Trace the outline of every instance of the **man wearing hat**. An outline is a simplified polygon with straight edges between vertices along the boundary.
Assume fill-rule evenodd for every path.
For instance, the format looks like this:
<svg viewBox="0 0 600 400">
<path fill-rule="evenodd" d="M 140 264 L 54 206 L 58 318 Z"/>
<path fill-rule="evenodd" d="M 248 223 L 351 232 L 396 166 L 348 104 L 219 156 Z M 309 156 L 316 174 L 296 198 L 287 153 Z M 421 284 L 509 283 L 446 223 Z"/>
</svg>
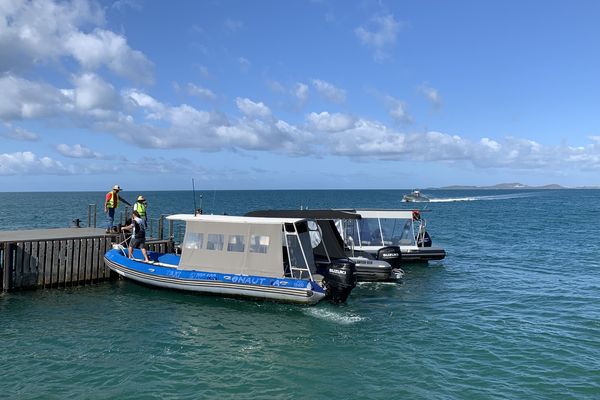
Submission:
<svg viewBox="0 0 600 400">
<path fill-rule="evenodd" d="M 147 205 L 146 199 L 141 195 L 139 195 L 136 202 L 133 207 L 133 210 L 138 212 L 138 213 L 143 220 L 147 227 L 147 215 L 146 211 Z"/>
<path fill-rule="evenodd" d="M 119 185 L 114 185 L 112 191 L 107 193 L 105 197 L 104 210 L 107 216 L 107 228 L 106 233 L 110 233 L 112 230 L 116 231 L 116 227 L 114 225 L 114 221 L 115 211 L 119 204 L 119 201 L 123 201 L 127 205 L 131 206 L 131 204 L 119 196 L 121 189 Z"/>
</svg>

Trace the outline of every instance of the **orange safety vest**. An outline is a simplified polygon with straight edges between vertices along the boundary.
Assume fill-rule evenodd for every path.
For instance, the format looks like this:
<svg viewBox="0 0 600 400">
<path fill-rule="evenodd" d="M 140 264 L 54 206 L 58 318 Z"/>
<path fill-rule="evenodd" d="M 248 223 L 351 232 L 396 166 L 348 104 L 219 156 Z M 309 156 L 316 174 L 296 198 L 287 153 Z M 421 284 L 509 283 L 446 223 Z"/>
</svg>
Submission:
<svg viewBox="0 0 600 400">
<path fill-rule="evenodd" d="M 118 194 L 115 196 L 113 191 L 111 191 L 107 193 L 106 198 L 106 207 L 109 208 L 117 208 L 118 206 L 119 198 Z"/>
</svg>

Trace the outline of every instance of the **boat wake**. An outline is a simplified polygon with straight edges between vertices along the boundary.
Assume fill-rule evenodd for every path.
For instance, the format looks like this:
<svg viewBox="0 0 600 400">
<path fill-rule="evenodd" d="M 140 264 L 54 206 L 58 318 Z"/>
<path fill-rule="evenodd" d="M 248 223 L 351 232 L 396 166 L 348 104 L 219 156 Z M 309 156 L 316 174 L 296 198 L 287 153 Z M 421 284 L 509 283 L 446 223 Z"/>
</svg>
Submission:
<svg viewBox="0 0 600 400">
<path fill-rule="evenodd" d="M 461 197 L 441 198 L 430 198 L 430 202 L 434 203 L 435 202 L 439 203 L 450 202 L 473 201 L 481 201 L 500 200 L 520 198 L 528 197 L 532 196 L 536 194 L 536 192 L 530 192 L 526 193 L 516 193 L 501 195 L 474 196 Z"/>
<path fill-rule="evenodd" d="M 349 313 L 342 313 L 337 311 L 320 308 L 309 308 L 304 311 L 303 309 L 304 313 L 310 316 L 342 325 L 350 325 L 359 322 L 364 321 L 365 317 L 360 316 Z"/>
<path fill-rule="evenodd" d="M 376 288 L 387 286 L 398 286 L 398 282 L 394 281 L 387 282 L 383 281 L 369 282 L 371 281 L 360 281 L 362 282 L 357 282 L 357 286 L 359 287 L 372 288 Z"/>
</svg>

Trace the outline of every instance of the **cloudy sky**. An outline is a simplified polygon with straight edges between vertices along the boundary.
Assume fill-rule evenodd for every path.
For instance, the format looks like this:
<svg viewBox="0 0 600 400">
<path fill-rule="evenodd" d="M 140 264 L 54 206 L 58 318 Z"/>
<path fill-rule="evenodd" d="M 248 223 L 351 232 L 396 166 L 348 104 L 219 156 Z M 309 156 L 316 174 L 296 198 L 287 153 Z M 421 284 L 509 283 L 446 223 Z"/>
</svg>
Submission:
<svg viewBox="0 0 600 400">
<path fill-rule="evenodd" d="M 600 185 L 600 53 L 600 2 L 594 1 L 315 1 L 176 1 L 0 0 L 0 191 L 105 190 L 116 184 L 131 190 L 190 189 L 192 177 L 199 189 L 245 189 L 410 188 L 458 184 L 485 185 L 511 181 L 533 185 L 557 183 L 569 186 Z"/>
</svg>

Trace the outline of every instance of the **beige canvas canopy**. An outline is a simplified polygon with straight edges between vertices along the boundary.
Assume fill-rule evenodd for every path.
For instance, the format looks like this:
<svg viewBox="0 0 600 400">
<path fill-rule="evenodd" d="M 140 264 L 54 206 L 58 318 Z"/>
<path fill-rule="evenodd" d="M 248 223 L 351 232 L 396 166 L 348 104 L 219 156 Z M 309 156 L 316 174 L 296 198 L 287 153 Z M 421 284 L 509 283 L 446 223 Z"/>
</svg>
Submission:
<svg viewBox="0 0 600 400">
<path fill-rule="evenodd" d="M 283 236 L 284 224 L 292 224 L 303 221 L 302 219 L 284 219 L 245 217 L 217 215 L 199 215 L 177 214 L 166 218 L 172 220 L 181 220 L 186 222 L 186 229 L 179 268 L 189 270 L 197 270 L 224 273 L 278 277 L 284 277 L 283 261 L 284 257 L 283 246 L 285 245 Z"/>
</svg>

